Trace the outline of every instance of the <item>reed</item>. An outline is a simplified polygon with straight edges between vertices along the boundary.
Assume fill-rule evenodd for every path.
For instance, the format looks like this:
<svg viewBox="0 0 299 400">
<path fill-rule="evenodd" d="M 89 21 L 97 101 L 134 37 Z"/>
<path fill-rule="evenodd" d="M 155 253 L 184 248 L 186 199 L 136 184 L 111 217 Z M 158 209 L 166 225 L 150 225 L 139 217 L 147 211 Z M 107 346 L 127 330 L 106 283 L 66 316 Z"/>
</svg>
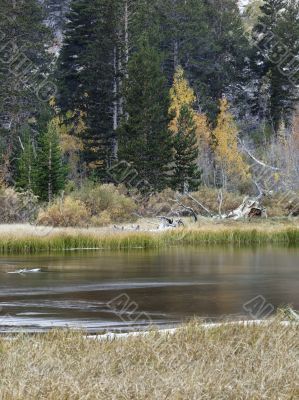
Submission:
<svg viewBox="0 0 299 400">
<path fill-rule="evenodd" d="M 20 234 L 13 232 L 0 233 L 0 254 L 31 254 L 41 252 L 66 251 L 72 249 L 99 249 L 116 250 L 140 248 L 145 249 L 152 249 L 168 246 L 191 245 L 222 245 L 247 246 L 256 245 L 275 244 L 296 246 L 299 245 L 299 226 L 277 225 L 244 225 L 210 225 L 199 227 L 165 231 L 163 232 L 122 232 L 102 231 L 78 229 L 69 229 L 56 230 L 45 236 L 39 234 L 27 233 L 24 231 Z"/>
<path fill-rule="evenodd" d="M 221 326 L 217 328 L 205 329 L 199 321 L 193 321 L 177 330 L 175 334 L 163 334 L 155 330 L 146 335 L 114 340 L 87 340 L 83 333 L 68 331 L 53 331 L 47 334 L 17 336 L 12 340 L 0 339 L 0 396 L 2 400 L 79 399 L 151 400 L 164 399 L 176 399 L 180 400 L 199 399 L 229 400 L 238 399 L 251 400 L 256 399 L 279 399 L 283 400 L 298 399 L 299 392 L 298 381 L 298 324 L 283 325 L 278 318 L 266 324 L 249 326 L 233 325 Z"/>
</svg>

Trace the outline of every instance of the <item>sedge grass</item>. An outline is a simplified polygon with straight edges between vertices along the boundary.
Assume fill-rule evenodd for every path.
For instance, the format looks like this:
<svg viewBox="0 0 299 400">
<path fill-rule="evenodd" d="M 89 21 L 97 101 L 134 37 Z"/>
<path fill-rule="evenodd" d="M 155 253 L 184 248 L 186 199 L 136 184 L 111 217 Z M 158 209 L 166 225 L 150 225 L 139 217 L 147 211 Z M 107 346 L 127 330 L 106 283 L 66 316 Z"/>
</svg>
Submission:
<svg viewBox="0 0 299 400">
<path fill-rule="evenodd" d="M 177 400 L 191 400 L 208 399 L 221 400 L 298 399 L 299 394 L 298 377 L 298 324 L 283 325 L 278 317 L 268 324 L 245 326 L 237 325 L 226 325 L 206 330 L 199 321 L 193 321 L 177 330 L 175 334 L 163 334 L 158 331 L 152 331 L 149 335 L 132 336 L 122 339 L 101 341 L 88 339 L 81 333 L 58 331 L 32 336 L 21 335 L 12 340 L 0 339 L 0 399 L 5 400 L 77 400 L 81 399 L 150 400 L 170 399 Z"/>
<path fill-rule="evenodd" d="M 43 235 L 43 230 L 20 230 L 12 228 L 2 232 L 0 227 L 0 253 L 29 254 L 41 252 L 64 251 L 72 249 L 100 249 L 115 250 L 141 248 L 146 249 L 152 249 L 177 245 L 212 245 L 219 244 L 242 245 L 249 246 L 254 245 L 275 244 L 299 246 L 299 226 L 295 224 L 206 224 L 206 225 L 159 232 L 149 232 L 145 231 L 133 232 L 113 232 L 113 230 L 79 229 L 54 229 Z"/>
</svg>

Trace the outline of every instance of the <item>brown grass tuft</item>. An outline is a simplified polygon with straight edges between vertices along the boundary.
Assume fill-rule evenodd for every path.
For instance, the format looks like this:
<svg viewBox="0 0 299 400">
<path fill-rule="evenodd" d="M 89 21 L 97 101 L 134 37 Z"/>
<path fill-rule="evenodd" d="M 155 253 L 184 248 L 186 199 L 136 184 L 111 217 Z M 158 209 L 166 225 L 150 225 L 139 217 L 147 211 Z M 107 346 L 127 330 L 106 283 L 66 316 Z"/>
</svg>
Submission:
<svg viewBox="0 0 299 400">
<path fill-rule="evenodd" d="M 286 400 L 297 399 L 299 395 L 298 377 L 298 325 L 283 326 L 278 319 L 267 325 L 258 325 L 246 327 L 235 325 L 206 329 L 196 320 L 179 329 L 174 335 L 158 333 L 154 331 L 148 335 L 108 341 L 89 340 L 79 333 L 56 331 L 44 335 L 30 336 L 21 336 L 14 340 L 0 339 L 0 393 L 3 400 L 46 400 L 81 399 L 157 400 L 164 399 L 185 400 L 212 399 L 216 400 L 237 399 L 275 399 Z"/>
</svg>

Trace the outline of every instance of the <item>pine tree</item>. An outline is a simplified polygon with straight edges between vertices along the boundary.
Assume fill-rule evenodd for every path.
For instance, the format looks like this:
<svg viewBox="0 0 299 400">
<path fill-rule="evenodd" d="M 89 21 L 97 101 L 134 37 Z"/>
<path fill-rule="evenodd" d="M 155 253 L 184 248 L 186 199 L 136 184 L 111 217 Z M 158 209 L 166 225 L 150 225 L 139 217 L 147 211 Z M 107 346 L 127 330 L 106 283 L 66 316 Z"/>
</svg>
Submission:
<svg viewBox="0 0 299 400">
<path fill-rule="evenodd" d="M 37 153 L 35 166 L 34 187 L 34 191 L 42 201 L 46 201 L 50 202 L 56 194 L 63 190 L 65 183 L 65 169 L 62 163 L 62 157 L 58 135 L 53 121 L 50 121 L 47 126 L 47 130 L 43 131 L 40 135 L 37 146 Z"/>
<path fill-rule="evenodd" d="M 173 85 L 170 91 L 170 97 L 171 103 L 169 109 L 169 113 L 172 118 L 169 128 L 173 135 L 174 159 L 174 173 L 172 177 L 172 187 L 183 192 L 187 190 L 194 190 L 198 188 L 200 181 L 200 173 L 197 165 L 197 161 L 199 153 L 197 137 L 196 133 L 197 129 L 196 123 L 197 119 L 193 108 L 196 98 L 194 92 L 185 78 L 183 69 L 179 66 L 175 72 Z"/>
<path fill-rule="evenodd" d="M 200 182 L 200 172 L 197 165 L 198 151 L 198 147 L 196 135 L 196 125 L 194 119 L 193 113 L 187 105 L 183 105 L 181 109 L 177 124 L 178 131 L 174 136 L 173 142 L 174 150 L 174 172 L 171 183 L 174 190 L 179 190 L 180 192 L 193 191 L 198 189 Z"/>
<path fill-rule="evenodd" d="M 259 76 L 259 82 L 267 88 L 267 96 L 269 100 L 267 106 L 265 116 L 272 128 L 274 132 L 278 132 L 280 122 L 283 118 L 287 124 L 289 120 L 295 105 L 298 100 L 298 87 L 299 77 L 297 65 L 297 56 L 299 49 L 299 30 L 298 26 L 299 10 L 299 1 L 275 0 L 265 0 L 261 8 L 262 13 L 253 31 L 253 36 L 255 44 L 258 49 L 257 53 L 256 66 Z M 258 100 L 260 90 L 258 89 L 256 96 Z"/>
<path fill-rule="evenodd" d="M 35 170 L 34 172 L 35 164 L 35 149 L 32 136 L 31 131 L 28 126 L 24 131 L 23 140 L 21 148 L 21 153 L 17 163 L 16 187 L 20 189 L 32 191 L 34 186 L 34 176 Z"/>
<path fill-rule="evenodd" d="M 70 0 L 42 0 L 42 4 L 45 10 L 46 18 L 46 22 L 48 26 L 52 29 L 54 35 L 57 36 L 57 40 L 61 40 L 62 31 L 65 25 L 65 19 L 66 15 L 69 10 Z"/>
<path fill-rule="evenodd" d="M 173 0 L 153 0 L 152 7 L 156 12 L 149 13 L 151 19 L 149 25 L 155 25 L 155 31 L 156 46 L 164 55 L 164 67 L 170 84 L 178 64 L 182 66 L 197 96 L 200 100 L 200 107 L 214 121 L 217 114 L 217 101 L 225 92 L 237 102 L 246 103 L 244 86 L 248 80 L 247 63 L 250 47 L 245 32 L 237 2 L 233 0 L 187 0 L 183 1 Z"/>
<path fill-rule="evenodd" d="M 207 7 L 206 16 L 209 28 L 209 35 L 206 45 L 207 47 L 205 53 L 202 57 L 203 61 L 198 61 L 202 68 L 196 71 L 196 85 L 205 105 L 204 111 L 208 112 L 210 119 L 214 122 L 217 116 L 218 110 L 217 106 L 218 100 L 223 95 L 229 97 L 233 103 L 237 105 L 238 110 L 242 110 L 243 107 L 247 108 L 247 93 L 245 89 L 250 80 L 248 57 L 250 57 L 250 47 L 241 16 L 238 2 L 234 0 L 206 0 Z"/>
<path fill-rule="evenodd" d="M 71 110 L 85 115 L 86 130 L 82 136 L 84 147 L 82 154 L 83 160 L 87 165 L 89 173 L 105 179 L 107 169 L 116 155 L 116 127 L 114 123 L 113 109 L 116 98 L 115 87 L 117 54 L 118 50 L 118 27 L 119 1 L 108 2 L 104 0 L 97 0 L 89 3 L 83 0 L 72 0 L 71 7 L 65 33 L 65 41 L 62 50 L 59 63 L 59 85 L 60 89 L 59 104 L 64 114 Z"/>
<path fill-rule="evenodd" d="M 44 19 L 41 7 L 37 0 L 16 1 L 6 0 L 0 0 L 0 122 L 2 126 L 1 135 L 3 142 L 0 149 L 1 155 L 0 163 L 5 162 L 6 176 L 11 178 L 11 165 L 10 160 L 17 145 L 21 127 L 27 123 L 29 117 L 38 113 L 39 105 L 47 98 L 45 76 L 48 72 L 49 58 L 47 48 L 50 38 L 49 32 L 44 23 Z"/>
<path fill-rule="evenodd" d="M 119 155 L 120 159 L 125 160 L 131 164 L 132 168 L 136 168 L 138 175 L 138 181 L 146 181 L 153 190 L 160 190 L 166 187 L 167 181 L 167 176 L 172 158 L 171 145 L 171 138 L 168 129 L 168 93 L 165 79 L 161 71 L 161 58 L 155 49 L 151 47 L 146 39 L 141 41 L 139 50 L 135 54 L 131 56 L 128 67 L 128 79 L 124 96 L 125 106 L 125 115 L 123 119 L 119 130 L 120 142 Z"/>
</svg>

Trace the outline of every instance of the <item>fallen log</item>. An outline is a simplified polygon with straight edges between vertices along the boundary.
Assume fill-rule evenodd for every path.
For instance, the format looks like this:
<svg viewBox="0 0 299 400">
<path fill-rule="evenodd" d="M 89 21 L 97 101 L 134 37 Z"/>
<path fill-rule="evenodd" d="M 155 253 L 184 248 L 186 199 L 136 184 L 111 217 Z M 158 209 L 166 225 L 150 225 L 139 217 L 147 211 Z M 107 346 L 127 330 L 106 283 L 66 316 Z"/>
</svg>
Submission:
<svg viewBox="0 0 299 400">
<path fill-rule="evenodd" d="M 245 197 L 242 203 L 238 208 L 227 214 L 221 215 L 220 218 L 225 219 L 229 219 L 238 220 L 242 219 L 263 218 L 267 218 L 267 214 L 266 209 L 262 206 L 261 201 L 262 197 L 259 195 L 258 197 L 252 198 L 251 198 L 247 196 Z"/>
</svg>

